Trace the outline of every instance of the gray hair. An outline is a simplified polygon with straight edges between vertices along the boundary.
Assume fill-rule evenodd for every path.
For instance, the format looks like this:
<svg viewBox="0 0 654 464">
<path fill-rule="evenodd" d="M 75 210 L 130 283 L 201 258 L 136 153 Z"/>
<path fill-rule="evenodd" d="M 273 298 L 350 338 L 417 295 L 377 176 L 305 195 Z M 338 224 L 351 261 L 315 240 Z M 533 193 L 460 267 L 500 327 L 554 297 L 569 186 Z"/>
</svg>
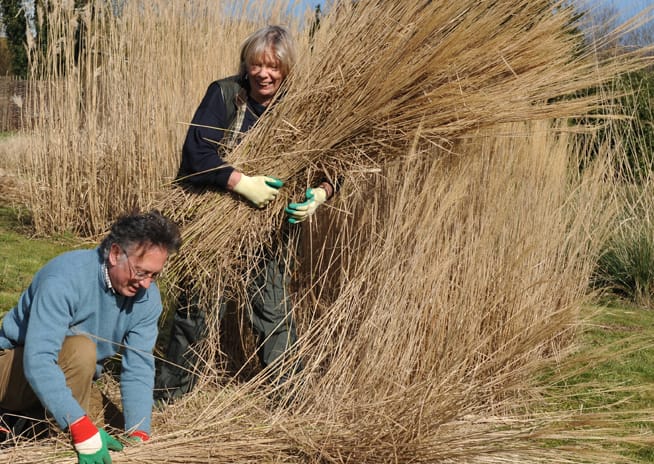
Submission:
<svg viewBox="0 0 654 464">
<path fill-rule="evenodd" d="M 181 235 L 178 226 L 155 209 L 147 213 L 135 214 L 121 216 L 111 227 L 109 232 L 100 245 L 100 251 L 105 260 L 108 258 L 111 245 L 115 243 L 124 250 L 128 250 L 135 246 L 145 245 L 165 248 L 169 254 L 177 252 L 181 245 Z"/>
<path fill-rule="evenodd" d="M 274 25 L 270 25 L 255 32 L 246 38 L 241 47 L 239 75 L 242 77 L 246 75 L 248 66 L 263 55 L 269 47 L 273 52 L 275 57 L 280 61 L 282 75 L 286 77 L 295 63 L 296 59 L 296 47 L 295 42 L 288 29 L 283 26 Z"/>
</svg>

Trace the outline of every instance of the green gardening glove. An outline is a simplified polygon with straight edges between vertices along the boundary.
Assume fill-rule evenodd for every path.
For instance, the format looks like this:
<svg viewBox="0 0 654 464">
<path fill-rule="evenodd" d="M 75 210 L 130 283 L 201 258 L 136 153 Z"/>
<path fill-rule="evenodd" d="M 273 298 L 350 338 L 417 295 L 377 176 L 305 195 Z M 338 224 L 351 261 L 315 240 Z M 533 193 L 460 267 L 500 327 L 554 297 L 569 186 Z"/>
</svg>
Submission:
<svg viewBox="0 0 654 464">
<path fill-rule="evenodd" d="M 327 193 L 325 189 L 321 187 L 307 189 L 305 194 L 306 200 L 301 203 L 290 203 L 285 209 L 285 211 L 288 216 L 288 223 L 295 224 L 302 222 L 315 213 L 316 209 L 326 201 L 327 197 Z"/>
<path fill-rule="evenodd" d="M 142 443 L 149 440 L 149 434 L 143 431 L 137 430 L 135 430 L 128 435 L 126 439 L 128 443 L 134 444 L 141 443 Z"/>
<path fill-rule="evenodd" d="M 244 197 L 252 203 L 258 208 L 263 208 L 278 195 L 280 189 L 283 185 L 282 181 L 273 177 L 263 176 L 255 176 L 251 177 L 241 174 L 241 177 L 237 184 L 233 187 L 233 191 Z"/>
<path fill-rule="evenodd" d="M 73 440 L 73 444 L 78 456 L 78 464 L 111 464 L 112 460 L 109 451 L 120 451 L 124 448 L 119 441 L 112 437 L 103 429 L 98 429 L 87 416 L 83 416 L 74 423 L 70 425 L 70 432 Z"/>
</svg>

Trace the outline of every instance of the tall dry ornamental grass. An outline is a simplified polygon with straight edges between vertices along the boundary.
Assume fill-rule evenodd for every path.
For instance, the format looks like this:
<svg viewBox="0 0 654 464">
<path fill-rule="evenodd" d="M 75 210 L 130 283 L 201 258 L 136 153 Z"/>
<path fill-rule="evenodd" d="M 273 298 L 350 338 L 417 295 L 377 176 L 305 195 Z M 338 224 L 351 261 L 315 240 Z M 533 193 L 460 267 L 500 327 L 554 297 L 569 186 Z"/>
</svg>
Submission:
<svg viewBox="0 0 654 464">
<path fill-rule="evenodd" d="M 571 410 L 549 400 L 534 375 L 570 350 L 591 269 L 611 215 L 609 164 L 598 163 L 579 177 L 568 163 L 577 157 L 557 124 L 528 122 L 584 114 L 598 102 L 562 97 L 639 63 L 607 63 L 602 69 L 580 50 L 568 27 L 572 14 L 545 1 L 524 1 L 398 2 L 365 0 L 338 4 L 303 51 L 282 98 L 228 159 L 243 171 L 271 174 L 287 181 L 281 198 L 264 211 L 257 211 L 227 195 L 206 192 L 198 195 L 163 186 L 166 170 L 176 166 L 177 148 L 159 161 L 127 148 L 114 158 L 97 143 L 143 133 L 113 121 L 129 111 L 111 106 L 110 93 L 97 92 L 100 112 L 83 112 L 75 105 L 48 120 L 64 122 L 67 114 L 103 117 L 79 118 L 65 137 L 44 125 L 43 158 L 35 157 L 30 172 L 46 186 L 65 180 L 73 165 L 88 175 L 70 197 L 56 197 L 61 205 L 75 204 L 86 224 L 73 228 L 75 215 L 55 203 L 48 215 L 36 208 L 37 223 L 97 233 L 113 213 L 108 208 L 131 207 L 137 200 L 158 205 L 183 222 L 185 245 L 168 270 L 169 284 L 191 277 L 208 310 L 228 291 L 238 299 L 251 255 L 276 239 L 286 199 L 297 199 L 316 175 L 345 176 L 342 192 L 309 223 L 300 227 L 299 263 L 294 286 L 294 312 L 300 322 L 300 353 L 306 367 L 294 380 L 292 405 L 279 404 L 263 373 L 246 383 L 223 377 L 217 330 L 203 347 L 200 383 L 193 393 L 156 415 L 152 441 L 114 454 L 114 462 L 371 462 L 593 462 L 620 463 L 620 444 L 644 442 L 621 417 Z M 45 442 L 20 444 L 0 456 L 12 462 L 71 462 L 74 458 L 64 434 Z M 195 106 L 211 78 L 193 76 L 198 95 L 176 99 L 177 109 Z M 185 15 L 178 26 L 188 34 L 188 44 L 207 42 L 188 26 L 197 16 Z M 138 20 L 153 21 L 135 14 L 121 20 L 161 41 L 157 28 L 137 27 Z M 213 18 L 242 28 L 239 33 L 259 26 L 233 15 Z M 142 55 L 140 66 L 166 74 L 155 55 Z M 162 22 L 178 2 L 155 2 Z M 59 79 L 69 91 L 89 88 L 68 77 Z M 104 160 L 122 181 L 104 182 Z M 121 22 L 107 15 L 101 38 Z M 174 82 L 179 59 L 169 60 L 170 74 Z M 104 80 L 102 66 L 90 88 Z M 239 39 L 226 29 L 233 50 Z M 125 104 L 143 97 L 130 92 Z M 152 126 L 169 135 L 153 116 Z M 97 150 L 87 158 L 86 142 Z"/>
<path fill-rule="evenodd" d="M 177 172 L 181 142 L 194 110 L 211 81 L 236 71 L 238 63 L 238 47 L 245 36 L 268 21 L 289 23 L 296 30 L 301 18 L 289 18 L 280 2 L 251 2 L 219 0 L 120 2 L 120 9 L 110 2 L 98 0 L 76 10 L 72 2 L 49 2 L 47 47 L 43 50 L 38 37 L 32 40 L 31 89 L 33 102 L 30 113 L 34 130 L 39 136 L 25 162 L 24 175 L 30 179 L 29 205 L 34 214 L 34 225 L 38 233 L 70 231 L 89 236 L 103 233 L 110 222 L 125 211 L 145 207 L 163 187 L 167 187 Z M 77 44 L 82 44 L 82 52 L 76 57 Z"/>
<path fill-rule="evenodd" d="M 230 163 L 247 173 L 267 173 L 287 182 L 278 201 L 260 213 L 233 197 L 219 193 L 189 194 L 180 189 L 170 189 L 156 205 L 183 224 L 185 240 L 181 253 L 173 258 L 168 270 L 172 282 L 190 282 L 205 308 L 215 308 L 226 295 L 244 301 L 245 283 L 259 249 L 277 241 L 284 218 L 282 210 L 287 201 L 301 198 L 303 191 L 320 175 L 345 178 L 345 186 L 336 207 L 343 215 L 357 216 L 348 201 L 349 193 L 362 189 L 367 175 L 389 161 L 405 156 L 411 146 L 421 151 L 431 146 L 451 151 L 458 141 L 501 123 L 585 114 L 600 103 L 594 97 L 572 98 L 571 93 L 594 85 L 618 71 L 637 66 L 638 60 L 605 62 L 599 74 L 596 61 L 580 48 L 579 39 L 572 31 L 572 11 L 563 7 L 552 13 L 550 1 L 500 1 L 488 3 L 474 0 L 461 3 L 371 1 L 339 4 L 316 32 L 309 52 L 303 53 L 286 85 L 284 96 L 229 156 Z M 211 337 L 206 348 L 215 350 L 217 337 Z"/>
</svg>

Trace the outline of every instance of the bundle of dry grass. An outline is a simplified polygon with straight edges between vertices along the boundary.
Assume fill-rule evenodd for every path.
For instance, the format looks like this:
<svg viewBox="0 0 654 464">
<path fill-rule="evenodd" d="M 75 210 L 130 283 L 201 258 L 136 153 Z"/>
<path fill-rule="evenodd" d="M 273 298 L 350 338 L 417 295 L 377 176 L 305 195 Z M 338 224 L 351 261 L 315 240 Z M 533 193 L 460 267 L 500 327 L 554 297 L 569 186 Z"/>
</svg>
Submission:
<svg viewBox="0 0 654 464">
<path fill-rule="evenodd" d="M 585 114 L 598 102 L 564 97 L 624 68 L 625 64 L 613 63 L 598 76 L 594 62 L 579 52 L 577 39 L 570 31 L 570 12 L 562 8 L 552 15 L 549 2 L 472 2 L 437 6 L 430 2 L 360 2 L 352 9 L 346 4 L 324 23 L 313 44 L 313 51 L 296 67 L 282 100 L 231 155 L 229 161 L 245 171 L 265 172 L 287 181 L 287 198 L 297 198 L 318 172 L 347 175 L 344 192 L 334 207 L 340 254 L 323 269 L 329 302 L 319 281 L 300 288 L 296 312 L 305 317 L 302 358 L 313 360 L 298 381 L 299 397 L 307 387 L 306 412 L 312 425 L 323 421 L 330 434 L 307 437 L 295 429 L 289 436 L 304 436 L 311 455 L 332 461 L 387 462 L 395 452 L 407 459 L 429 462 L 468 459 L 477 452 L 489 461 L 520 455 L 534 461 L 553 459 L 547 451 L 522 444 L 523 434 L 510 426 L 517 398 L 537 363 L 559 352 L 571 338 L 597 243 L 586 239 L 590 229 L 601 238 L 595 207 L 605 208 L 592 184 L 584 191 L 590 204 L 564 210 L 560 207 L 569 201 L 565 161 L 558 165 L 544 131 L 529 139 L 535 151 L 525 172 L 510 173 L 513 147 L 495 150 L 494 170 L 507 163 L 496 184 L 485 185 L 483 163 L 472 178 L 464 162 L 466 174 L 446 170 L 429 158 L 448 158 L 447 151 L 472 159 L 489 147 L 473 145 L 464 148 L 459 141 L 503 122 Z M 258 247 L 271 241 L 281 224 L 284 200 L 262 214 L 223 195 L 186 196 L 175 190 L 162 203 L 185 224 L 185 247 L 170 267 L 172 277 L 191 276 L 208 309 L 229 289 L 238 288 Z M 501 418 L 482 429 L 479 450 L 470 445 L 471 423 L 465 419 L 455 433 L 465 445 L 453 450 L 443 432 L 466 416 L 483 417 L 497 413 Z M 417 169 L 409 164 L 383 174 L 407 182 L 399 185 L 365 183 L 371 171 L 406 158 L 413 146 Z M 497 428 L 513 430 L 499 452 L 493 445 Z M 211 370 L 218 340 L 209 337 L 204 358 Z M 610 453 L 600 452 L 596 462 L 616 460 Z M 496 205 L 486 203 L 469 192 L 488 195 Z M 423 449 L 418 445 L 426 435 L 434 439 Z M 486 243 L 474 235 L 489 232 Z M 519 416 L 531 425 L 540 420 Z M 525 217 L 506 216 L 523 210 Z"/>
<path fill-rule="evenodd" d="M 549 1 L 491 2 L 472 1 L 443 5 L 432 2 L 348 2 L 335 8 L 314 36 L 310 52 L 306 52 L 290 77 L 283 97 L 229 157 L 229 162 L 246 172 L 267 173 L 287 182 L 280 199 L 261 213 L 227 195 L 210 193 L 195 196 L 173 188 L 157 205 L 184 225 L 185 246 L 169 267 L 170 282 L 190 281 L 206 308 L 215 308 L 226 294 L 244 295 L 247 275 L 260 249 L 278 241 L 286 200 L 296 200 L 317 175 L 326 174 L 333 179 L 342 174 L 346 179 L 342 195 L 332 206 L 342 214 L 357 216 L 347 195 L 360 187 L 362 180 L 387 161 L 404 157 L 410 148 L 440 147 L 451 151 L 459 139 L 472 136 L 480 130 L 504 122 L 580 115 L 599 103 L 589 98 L 571 98 L 572 94 L 637 63 L 611 62 L 598 74 L 595 61 L 580 51 L 579 37 L 572 33 L 572 11 L 559 5 L 553 12 Z M 214 359 L 217 336 L 210 337 L 205 358 Z"/>
<path fill-rule="evenodd" d="M 293 72 L 283 98 L 230 156 L 228 161 L 246 172 L 263 172 L 286 180 L 285 197 L 263 213 L 257 213 L 224 195 L 187 196 L 174 190 L 160 204 L 185 225 L 185 246 L 171 267 L 172 275 L 192 275 L 198 289 L 213 296 L 225 286 L 220 274 L 269 237 L 254 231 L 277 230 L 283 218 L 281 212 L 288 198 L 298 199 L 316 172 L 323 172 L 332 178 L 344 173 L 350 186 L 356 186 L 362 176 L 385 160 L 405 155 L 410 145 L 451 147 L 455 140 L 497 123 L 585 114 L 597 101 L 562 97 L 591 86 L 628 65 L 613 62 L 598 75 L 595 62 L 579 51 L 579 38 L 571 32 L 572 11 L 559 5 L 553 12 L 550 1 L 505 1 L 487 2 L 472 0 L 460 3 L 367 1 L 341 4 L 328 19 L 322 22 L 311 46 Z M 241 268 L 232 277 L 238 279 Z"/>
<path fill-rule="evenodd" d="M 384 193 L 371 198 L 362 191 L 349 197 L 355 220 L 338 220 L 341 260 L 337 269 L 325 252 L 325 262 L 312 262 L 318 277 L 297 294 L 302 310 L 319 315 L 306 323 L 300 343 L 306 366 L 296 384 L 296 402 L 289 409 L 273 409 L 257 432 L 240 421 L 252 417 L 262 406 L 261 383 L 255 382 L 212 398 L 211 390 L 203 388 L 179 407 L 188 407 L 204 397 L 203 417 L 188 417 L 188 434 L 227 436 L 222 419 L 235 408 L 243 413 L 227 430 L 242 428 L 267 460 L 269 450 L 277 454 L 272 461 L 327 462 L 618 462 L 622 459 L 605 445 L 644 438 L 619 436 L 626 424 L 609 415 L 543 409 L 539 402 L 548 398 L 534 394 L 533 376 L 539 367 L 564 353 L 578 324 L 578 312 L 599 244 L 606 233 L 611 211 L 605 183 L 607 164 L 581 178 L 570 177 L 570 153 L 566 137 L 556 137 L 546 125 L 530 126 L 495 127 L 494 136 L 471 140 L 456 146 L 457 158 L 442 152 L 415 152 L 387 167 L 371 186 Z M 217 461 L 256 461 L 256 454 L 219 445 L 201 449 Z M 318 290 L 333 277 L 319 271 L 339 273 L 337 296 L 326 308 Z M 172 431 L 181 446 L 192 446 L 192 440 Z M 593 434 L 603 435 L 601 446 L 593 444 Z M 565 441 L 558 448 L 551 440 Z"/>
</svg>

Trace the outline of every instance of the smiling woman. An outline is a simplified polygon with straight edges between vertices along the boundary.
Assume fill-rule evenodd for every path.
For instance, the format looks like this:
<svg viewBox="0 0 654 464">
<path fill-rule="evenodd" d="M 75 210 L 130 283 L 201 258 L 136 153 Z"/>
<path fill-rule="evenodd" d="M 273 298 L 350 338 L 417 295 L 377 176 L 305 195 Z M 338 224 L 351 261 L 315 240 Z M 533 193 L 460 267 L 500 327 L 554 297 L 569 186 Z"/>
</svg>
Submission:
<svg viewBox="0 0 654 464">
<path fill-rule="evenodd" d="M 238 74 L 212 83 L 196 112 L 186 138 L 178 178 L 180 185 L 185 189 L 214 189 L 233 192 L 256 208 L 263 209 L 276 197 L 284 182 L 268 175 L 247 175 L 225 161 L 224 156 L 234 148 L 274 103 L 280 88 L 296 62 L 296 43 L 286 26 L 270 25 L 255 31 L 247 37 L 241 46 Z M 296 342 L 295 324 L 291 315 L 287 287 L 287 258 L 277 256 L 277 249 L 262 252 L 249 290 L 253 308 L 249 316 L 261 342 L 262 364 L 266 366 L 275 365 L 275 376 L 285 377 L 279 361 L 290 352 Z M 195 380 L 188 374 L 193 368 L 193 355 L 189 356 L 205 331 L 205 308 L 188 302 L 198 301 L 191 284 L 195 276 L 189 276 L 178 285 L 182 288 L 175 313 L 167 353 L 168 362 L 162 363 L 157 382 L 157 400 L 170 401 L 189 391 Z M 278 248 L 286 250 L 285 238 Z"/>
<path fill-rule="evenodd" d="M 280 63 L 278 59 L 268 51 L 255 60 L 249 62 L 246 77 L 250 85 L 250 96 L 258 103 L 264 106 L 268 106 L 279 89 L 281 85 L 284 75 L 280 67 Z"/>
<path fill-rule="evenodd" d="M 281 29 L 277 30 L 273 29 L 263 29 L 255 33 L 247 39 L 242 48 L 241 54 L 240 75 L 244 76 L 249 86 L 249 91 L 248 95 L 258 103 L 266 107 L 269 105 L 295 62 L 295 48 L 288 36 L 288 32 Z"/>
</svg>

